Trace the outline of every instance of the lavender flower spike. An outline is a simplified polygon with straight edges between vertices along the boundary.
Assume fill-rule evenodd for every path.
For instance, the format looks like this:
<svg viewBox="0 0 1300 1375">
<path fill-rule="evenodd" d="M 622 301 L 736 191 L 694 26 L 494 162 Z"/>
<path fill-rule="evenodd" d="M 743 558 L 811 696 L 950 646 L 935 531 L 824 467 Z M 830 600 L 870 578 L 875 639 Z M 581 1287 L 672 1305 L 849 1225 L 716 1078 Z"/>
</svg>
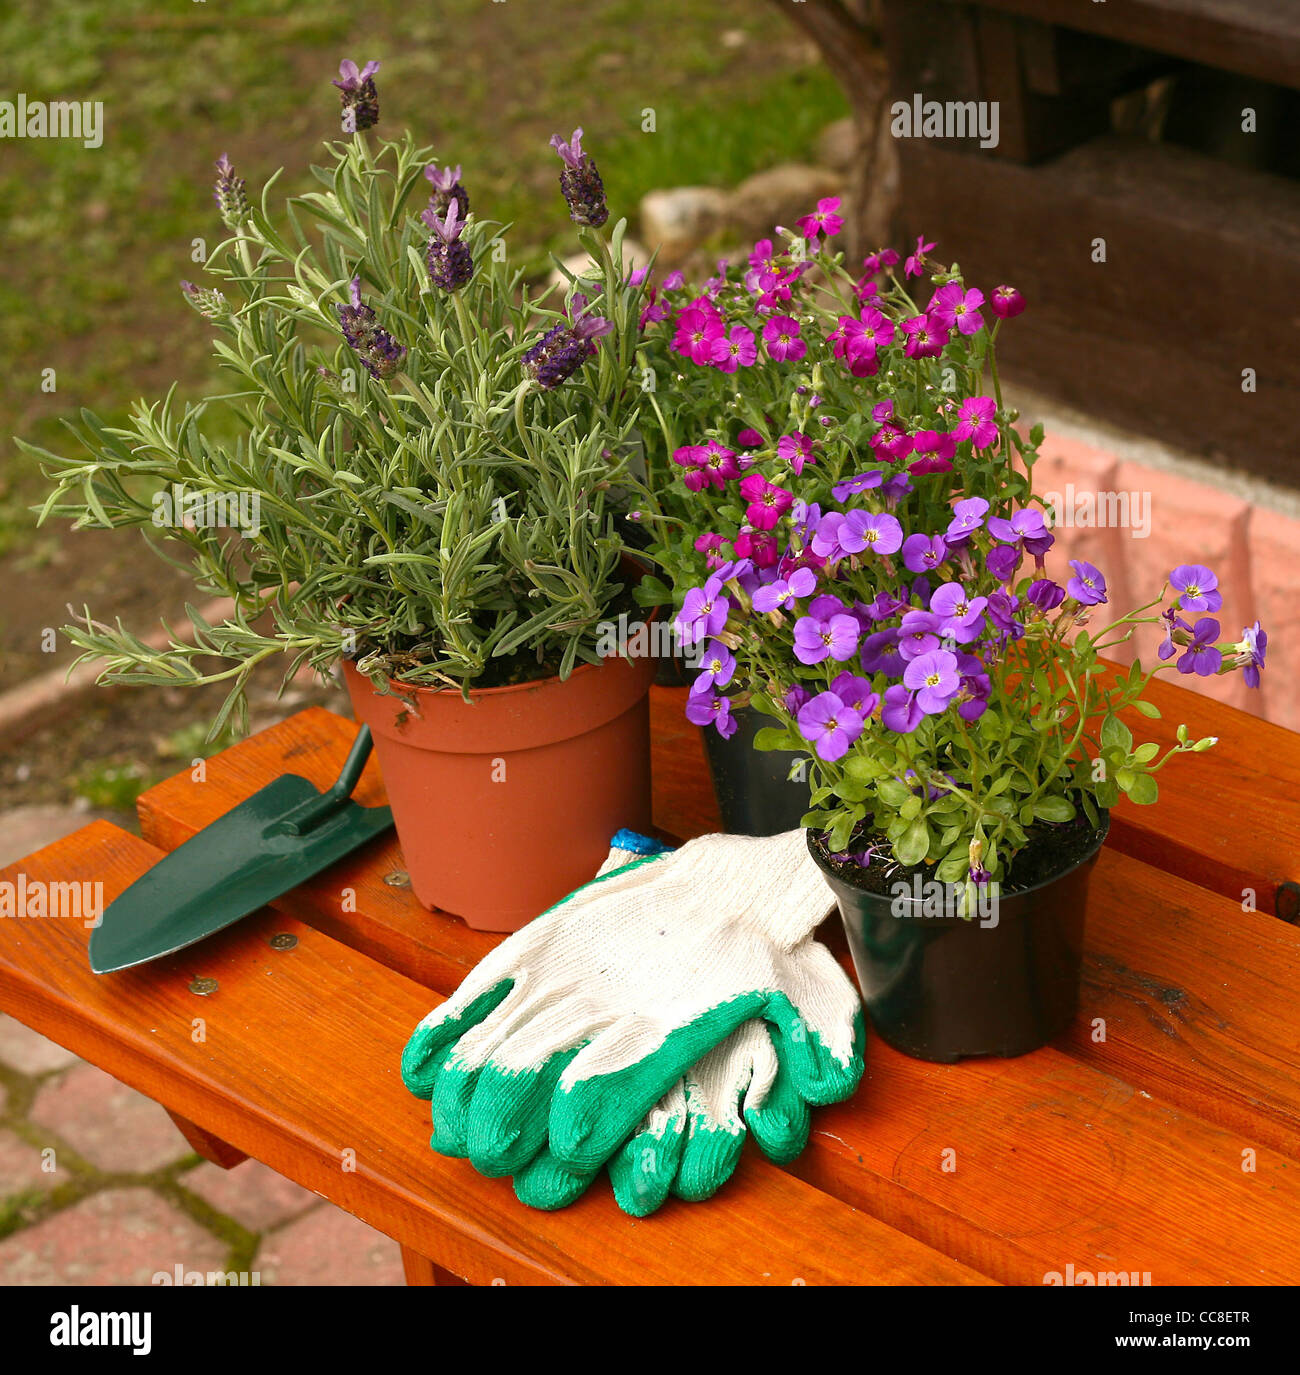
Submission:
<svg viewBox="0 0 1300 1375">
<path fill-rule="evenodd" d="M 550 142 L 564 163 L 560 176 L 560 188 L 570 211 L 571 219 L 579 225 L 598 227 L 604 224 L 608 217 L 604 186 L 592 156 L 583 150 L 581 144 L 583 129 L 578 127 L 569 142 L 563 141 L 559 135 L 553 135 Z"/>
<path fill-rule="evenodd" d="M 453 198 L 450 202 L 443 220 L 434 215 L 427 220 L 433 231 L 426 253 L 426 261 L 431 279 L 435 285 L 449 292 L 463 288 L 473 276 L 473 261 L 469 246 L 460 240 L 465 224 L 459 217 L 459 202 Z"/>
<path fill-rule="evenodd" d="M 229 303 L 223 294 L 218 290 L 210 288 L 201 288 L 192 282 L 183 279 L 180 284 L 182 291 L 190 303 L 200 314 L 209 319 L 216 319 L 229 314 Z"/>
<path fill-rule="evenodd" d="M 340 90 L 342 111 L 341 125 L 344 133 L 360 132 L 377 124 L 379 117 L 378 97 L 373 77 L 379 68 L 379 61 L 370 61 L 360 70 L 351 59 L 345 59 L 339 64 L 340 79 L 331 82 Z"/>
<path fill-rule="evenodd" d="M 432 190 L 428 207 L 422 212 L 421 219 L 431 231 L 435 228 L 434 219 L 445 213 L 454 199 L 458 207 L 459 217 L 463 222 L 469 212 L 470 206 L 467 192 L 461 181 L 462 169 L 460 165 L 440 169 L 433 163 L 425 168 L 424 174 L 431 184 Z"/>
<path fill-rule="evenodd" d="M 408 351 L 378 325 L 374 310 L 361 302 L 359 278 L 352 278 L 350 290 L 351 304 L 336 307 L 344 337 L 371 375 L 377 379 L 389 379 L 398 372 Z"/>
<path fill-rule="evenodd" d="M 548 330 L 537 343 L 524 354 L 522 364 L 525 374 L 539 383 L 542 388 L 549 390 L 558 386 L 574 373 L 581 364 L 596 351 L 595 340 L 614 329 L 612 322 L 600 316 L 581 316 L 571 324 L 561 323 Z"/>
<path fill-rule="evenodd" d="M 228 228 L 235 229 L 247 218 L 249 211 L 244 179 L 237 176 L 227 154 L 223 153 L 215 164 L 219 174 L 214 186 L 214 197 L 222 219 Z"/>
</svg>

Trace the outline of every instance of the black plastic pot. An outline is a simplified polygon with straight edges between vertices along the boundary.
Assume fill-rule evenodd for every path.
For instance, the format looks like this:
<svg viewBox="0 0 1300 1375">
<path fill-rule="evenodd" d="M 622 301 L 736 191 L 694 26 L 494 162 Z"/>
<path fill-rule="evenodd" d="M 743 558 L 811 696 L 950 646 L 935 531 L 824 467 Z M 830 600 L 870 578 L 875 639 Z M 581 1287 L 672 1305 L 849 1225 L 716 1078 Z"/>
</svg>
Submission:
<svg viewBox="0 0 1300 1375">
<path fill-rule="evenodd" d="M 1089 849 L 1056 877 L 1003 897 L 981 918 L 936 914 L 933 888 L 927 915 L 924 891 L 885 895 L 869 891 L 833 869 L 820 842 L 809 831 L 809 848 L 836 896 L 866 1007 L 876 1032 L 899 1051 L 924 1060 L 950 1062 L 973 1056 L 1019 1056 L 1041 1047 L 1063 1032 L 1077 1014 L 1087 889 L 1091 870 L 1108 830 L 1109 820 L 1105 814 Z"/>
<path fill-rule="evenodd" d="M 703 729 L 707 758 L 725 832 L 746 835 L 771 835 L 797 828 L 809 807 L 809 786 L 806 779 L 788 777 L 792 766 L 804 756 L 793 752 L 756 750 L 752 744 L 759 729 L 779 723 L 745 707 L 733 713 L 739 729 L 728 739 L 723 739 L 712 725 Z"/>
</svg>

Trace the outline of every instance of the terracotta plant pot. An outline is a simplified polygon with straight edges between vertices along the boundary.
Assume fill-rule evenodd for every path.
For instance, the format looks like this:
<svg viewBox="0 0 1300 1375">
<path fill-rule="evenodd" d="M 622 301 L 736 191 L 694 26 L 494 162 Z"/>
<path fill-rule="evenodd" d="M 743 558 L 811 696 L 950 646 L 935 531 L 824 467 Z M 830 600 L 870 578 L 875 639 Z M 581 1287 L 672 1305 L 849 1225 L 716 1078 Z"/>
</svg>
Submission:
<svg viewBox="0 0 1300 1375">
<path fill-rule="evenodd" d="M 369 724 L 413 891 L 422 905 L 458 915 L 475 929 L 515 931 L 596 874 L 615 832 L 624 827 L 644 830 L 651 824 L 648 691 L 655 672 L 655 660 L 611 658 L 598 666 L 581 664 L 565 681 L 555 678 L 473 692 L 467 702 L 457 690 L 413 689 L 418 710 L 412 711 L 396 696 L 379 696 L 350 662 L 343 667 L 357 720 Z"/>
</svg>

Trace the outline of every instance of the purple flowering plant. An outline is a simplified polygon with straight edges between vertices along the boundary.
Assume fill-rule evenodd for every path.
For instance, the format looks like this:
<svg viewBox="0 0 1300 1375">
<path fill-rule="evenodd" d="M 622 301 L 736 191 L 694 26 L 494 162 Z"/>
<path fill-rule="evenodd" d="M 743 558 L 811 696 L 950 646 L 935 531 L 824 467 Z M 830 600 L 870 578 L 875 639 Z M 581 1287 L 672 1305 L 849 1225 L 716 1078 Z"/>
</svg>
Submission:
<svg viewBox="0 0 1300 1375">
<path fill-rule="evenodd" d="M 645 284 L 621 271 L 622 221 L 605 238 L 603 189 L 591 151 L 574 135 L 551 164 L 594 266 L 581 281 L 537 295 L 506 253 L 505 227 L 479 215 L 457 165 L 404 136 L 380 138 L 379 64 L 346 61 L 336 81 L 344 136 L 328 143 L 312 189 L 272 208 L 274 178 L 255 194 L 225 155 L 217 162 L 215 200 L 227 234 L 206 259 L 207 284 L 182 283 L 185 298 L 214 328 L 218 361 L 235 379 L 227 397 L 139 404 L 119 429 L 88 416 L 78 436 L 86 452 L 69 458 L 36 449 L 55 485 L 42 511 L 98 527 L 139 526 L 185 547 L 202 591 L 234 598 L 235 615 L 155 651 L 128 633 L 90 620 L 66 630 L 88 657 L 104 662 L 104 681 L 234 684 L 216 729 L 242 702 L 247 675 L 261 659 L 282 652 L 290 675 L 306 662 L 325 671 L 345 654 L 375 681 L 470 688 L 570 671 L 578 661 L 596 662 L 611 605 L 625 597 L 621 508 L 640 395 L 634 375 Z M 179 484 L 196 497 L 248 494 L 262 513 L 256 530 L 157 521 L 151 495 Z"/>
<path fill-rule="evenodd" d="M 856 282 L 828 247 L 834 221 L 823 206 L 808 223 L 809 255 L 774 257 L 771 242 L 757 246 L 748 272 L 720 275 L 702 296 L 665 283 L 672 307 L 660 324 L 660 366 L 673 370 L 671 402 L 657 406 L 668 460 L 660 470 L 654 553 L 671 580 L 679 635 L 705 665 L 688 698 L 687 718 L 732 735 L 736 711 L 748 706 L 771 720 L 755 744 L 803 754 L 811 797 L 804 825 L 820 833 L 830 854 L 874 855 L 879 862 L 932 866 L 935 879 L 961 887 L 963 910 L 971 911 L 978 887 L 1004 882 L 1017 853 L 1055 827 L 1098 825 L 1123 794 L 1139 804 L 1157 801 L 1159 773 L 1174 755 L 1210 748 L 1181 729 L 1173 746 L 1137 742 L 1121 714 L 1160 715 L 1143 691 L 1160 671 L 1203 676 L 1239 671 L 1257 687 L 1268 640 L 1258 625 L 1226 644 L 1214 615 L 1222 600 L 1213 571 L 1192 563 L 1174 568 L 1156 597 L 1095 632 L 1089 626 L 1109 595 L 1103 571 L 1075 559 L 1063 584 L 1047 576 L 1051 513 L 1033 493 L 1032 472 L 1041 430 L 1022 438 L 1001 398 L 986 307 L 999 323 L 1024 309 L 1018 291 L 1002 287 L 987 300 L 956 273 L 930 264 L 923 239 L 900 275 L 896 255 L 873 254 Z M 1151 638 L 1155 662 L 1114 676 L 1100 656 L 1139 636 Z M 721 343 L 743 328 L 764 341 L 765 359 L 733 370 Z M 926 274 L 933 290 L 924 308 L 913 303 Z"/>
</svg>

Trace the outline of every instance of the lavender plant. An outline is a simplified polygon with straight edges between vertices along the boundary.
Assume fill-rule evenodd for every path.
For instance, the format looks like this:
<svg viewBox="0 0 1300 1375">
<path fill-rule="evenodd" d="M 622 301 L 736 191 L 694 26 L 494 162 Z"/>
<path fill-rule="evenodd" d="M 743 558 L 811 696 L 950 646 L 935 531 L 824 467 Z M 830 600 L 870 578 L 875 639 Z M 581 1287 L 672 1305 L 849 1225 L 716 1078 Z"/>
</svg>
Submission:
<svg viewBox="0 0 1300 1375">
<path fill-rule="evenodd" d="M 639 391 L 630 383 L 642 286 L 620 272 L 622 221 L 607 242 L 595 229 L 600 182 L 589 152 L 562 163 L 580 239 L 597 266 L 560 298 L 534 296 L 505 253 L 505 227 L 471 214 L 459 167 L 440 166 L 410 136 L 371 143 L 366 132 L 380 118 L 373 63 L 339 70 L 345 138 L 327 144 L 325 165 L 311 169 L 320 187 L 271 209 L 275 176 L 255 199 L 223 154 L 214 195 L 229 234 L 205 264 L 213 284 L 183 283 L 184 296 L 215 328 L 215 356 L 236 381 L 229 393 L 197 402 L 140 401 L 120 428 L 86 412 L 73 430 L 84 452 L 71 457 L 33 448 L 55 485 L 41 513 L 92 527 L 136 526 L 189 553 L 200 592 L 233 598 L 234 616 L 214 626 L 186 607 L 195 633 L 156 652 L 128 630 L 85 619 L 65 631 L 110 683 L 233 684 L 214 731 L 242 704 L 247 676 L 265 658 L 286 655 L 286 679 L 306 663 L 322 671 L 349 655 L 380 690 L 415 685 L 492 686 L 597 662 L 598 627 L 623 591 L 617 493 L 627 489 L 626 459 Z M 261 513 L 255 530 L 158 520 L 157 494 L 174 490 L 200 496 L 251 497 Z M 213 413 L 218 406 L 234 414 L 240 436 L 227 443 Z"/>
</svg>

